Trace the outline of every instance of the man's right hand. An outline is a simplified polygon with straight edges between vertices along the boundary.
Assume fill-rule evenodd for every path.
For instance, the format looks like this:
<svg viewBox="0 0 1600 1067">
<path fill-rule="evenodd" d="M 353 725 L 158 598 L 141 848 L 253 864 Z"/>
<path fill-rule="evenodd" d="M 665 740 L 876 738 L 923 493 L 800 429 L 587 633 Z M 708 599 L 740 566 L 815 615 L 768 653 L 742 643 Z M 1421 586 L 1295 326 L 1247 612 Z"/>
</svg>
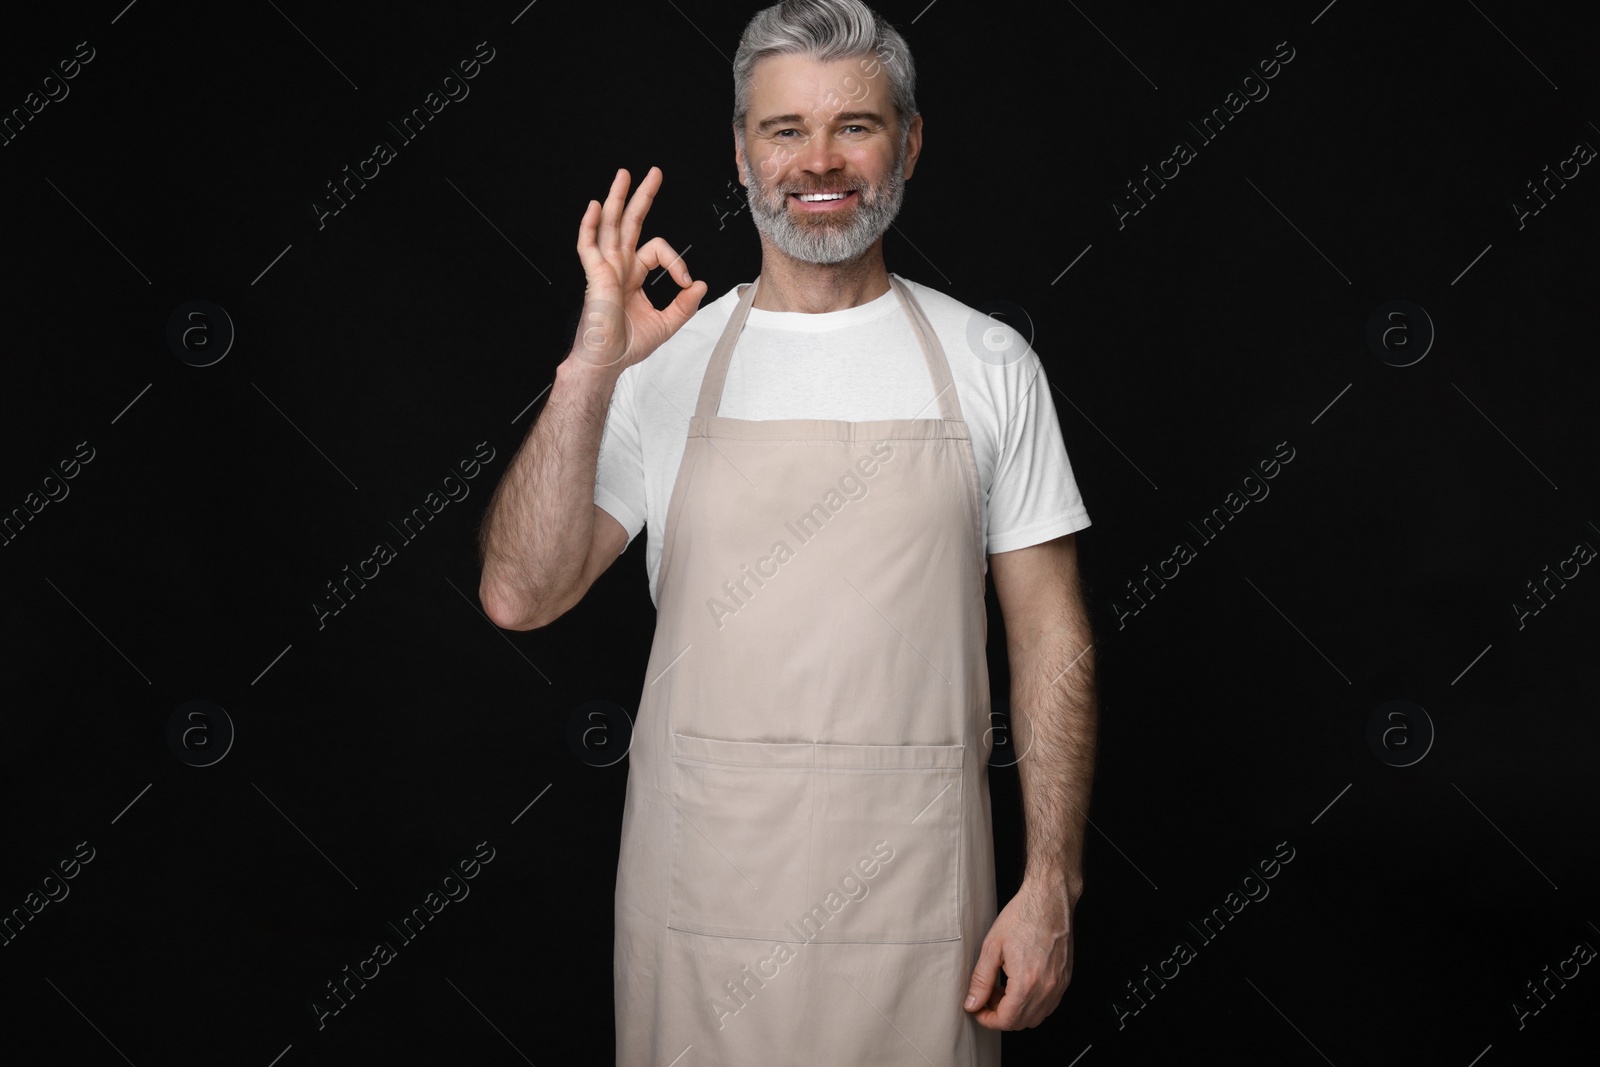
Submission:
<svg viewBox="0 0 1600 1067">
<path fill-rule="evenodd" d="M 652 167 L 629 201 L 630 176 L 626 170 L 619 170 L 604 204 L 591 200 L 580 223 L 577 249 L 587 277 L 584 307 L 572 353 L 580 362 L 597 367 L 614 367 L 616 373 L 644 359 L 693 316 L 709 287 L 702 281 L 692 281 L 684 260 L 660 236 L 637 245 L 645 217 L 663 178 L 659 168 Z M 645 277 L 656 267 L 664 267 L 681 289 L 668 307 L 657 310 L 643 291 Z"/>
</svg>

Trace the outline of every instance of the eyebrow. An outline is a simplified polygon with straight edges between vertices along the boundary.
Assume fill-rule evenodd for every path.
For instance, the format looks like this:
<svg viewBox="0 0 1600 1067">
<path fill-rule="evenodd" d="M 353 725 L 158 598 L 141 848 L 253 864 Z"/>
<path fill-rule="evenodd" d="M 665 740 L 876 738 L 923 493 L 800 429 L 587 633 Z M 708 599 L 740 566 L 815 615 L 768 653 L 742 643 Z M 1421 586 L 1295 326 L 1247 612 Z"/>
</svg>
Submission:
<svg viewBox="0 0 1600 1067">
<path fill-rule="evenodd" d="M 790 114 L 763 119 L 757 126 L 757 132 L 763 133 L 777 126 L 805 125 L 805 117 L 799 114 Z M 881 126 L 885 124 L 883 115 L 872 111 L 851 111 L 841 113 L 833 118 L 833 122 L 851 122 L 866 120 Z"/>
</svg>

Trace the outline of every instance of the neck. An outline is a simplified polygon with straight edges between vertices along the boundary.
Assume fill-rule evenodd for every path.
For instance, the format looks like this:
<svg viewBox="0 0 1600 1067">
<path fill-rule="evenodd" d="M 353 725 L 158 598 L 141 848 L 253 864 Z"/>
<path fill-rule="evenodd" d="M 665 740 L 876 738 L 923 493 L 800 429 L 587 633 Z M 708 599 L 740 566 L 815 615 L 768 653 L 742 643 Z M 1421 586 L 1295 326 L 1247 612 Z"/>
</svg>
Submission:
<svg viewBox="0 0 1600 1067">
<path fill-rule="evenodd" d="M 834 264 L 814 264 L 794 259 L 768 243 L 763 236 L 761 284 L 751 306 L 765 310 L 784 312 L 825 313 L 859 306 L 884 295 L 890 288 L 889 276 L 883 261 L 881 239 L 855 260 Z"/>
</svg>

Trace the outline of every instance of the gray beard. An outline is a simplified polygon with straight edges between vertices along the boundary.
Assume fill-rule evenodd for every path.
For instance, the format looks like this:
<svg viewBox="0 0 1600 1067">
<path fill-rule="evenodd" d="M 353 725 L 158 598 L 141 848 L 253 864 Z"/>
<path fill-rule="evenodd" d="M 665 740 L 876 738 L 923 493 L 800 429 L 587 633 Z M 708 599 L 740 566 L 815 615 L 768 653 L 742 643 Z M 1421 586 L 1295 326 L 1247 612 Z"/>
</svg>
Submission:
<svg viewBox="0 0 1600 1067">
<path fill-rule="evenodd" d="M 788 206 L 788 191 L 774 191 L 762 181 L 746 159 L 744 169 L 752 217 L 759 232 L 781 251 L 795 259 L 812 264 L 836 264 L 858 259 L 884 234 L 900 210 L 904 193 L 904 150 L 903 146 L 889 175 L 880 186 L 869 186 L 858 190 L 858 203 L 844 223 L 822 215 L 809 222 L 795 219 Z"/>
</svg>

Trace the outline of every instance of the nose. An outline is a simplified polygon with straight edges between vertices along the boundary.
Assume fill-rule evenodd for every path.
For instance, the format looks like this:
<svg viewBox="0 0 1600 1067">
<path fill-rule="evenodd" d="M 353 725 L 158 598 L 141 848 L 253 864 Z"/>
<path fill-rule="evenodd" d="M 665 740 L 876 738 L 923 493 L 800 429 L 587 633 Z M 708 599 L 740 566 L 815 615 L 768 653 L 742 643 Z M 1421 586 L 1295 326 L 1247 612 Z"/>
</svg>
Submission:
<svg viewBox="0 0 1600 1067">
<path fill-rule="evenodd" d="M 807 172 L 822 175 L 842 168 L 844 160 L 838 144 L 829 131 L 825 128 L 812 134 L 798 151 L 796 159 L 797 165 Z"/>
</svg>

